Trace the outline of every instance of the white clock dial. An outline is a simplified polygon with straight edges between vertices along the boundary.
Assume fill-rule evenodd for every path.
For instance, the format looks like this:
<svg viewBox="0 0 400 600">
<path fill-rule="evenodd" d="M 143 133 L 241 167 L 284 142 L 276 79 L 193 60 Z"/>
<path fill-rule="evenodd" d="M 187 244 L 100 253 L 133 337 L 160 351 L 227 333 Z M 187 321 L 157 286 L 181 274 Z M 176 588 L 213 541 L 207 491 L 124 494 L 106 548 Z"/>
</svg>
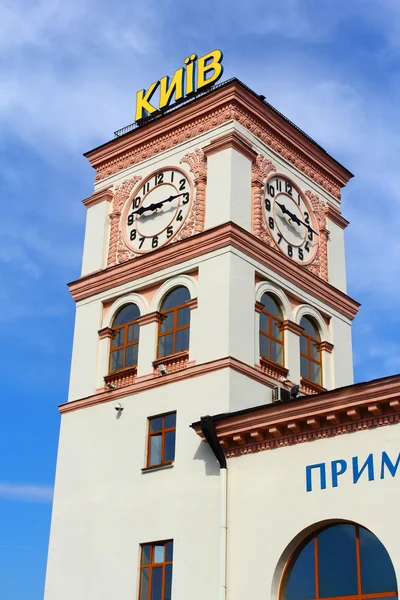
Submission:
<svg viewBox="0 0 400 600">
<path fill-rule="evenodd" d="M 184 223 L 190 211 L 193 195 L 193 188 L 190 180 L 183 170 L 177 167 L 166 167 L 151 174 L 137 187 L 124 208 L 122 214 L 122 230 L 125 243 L 136 253 L 146 253 L 154 250 L 166 244 L 174 238 Z"/>
<path fill-rule="evenodd" d="M 314 259 L 318 246 L 318 225 L 310 204 L 297 185 L 284 176 L 275 175 L 268 180 L 265 188 L 264 207 L 264 214 L 269 231 L 279 250 L 285 254 L 294 261 L 300 264 L 308 264 Z"/>
</svg>

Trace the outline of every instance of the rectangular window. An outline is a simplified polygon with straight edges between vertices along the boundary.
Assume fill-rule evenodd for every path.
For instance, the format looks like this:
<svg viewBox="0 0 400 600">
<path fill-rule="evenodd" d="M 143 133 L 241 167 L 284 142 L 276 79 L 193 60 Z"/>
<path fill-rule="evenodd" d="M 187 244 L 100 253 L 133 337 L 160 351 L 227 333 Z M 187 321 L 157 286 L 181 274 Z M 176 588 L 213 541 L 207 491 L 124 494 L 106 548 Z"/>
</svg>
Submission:
<svg viewBox="0 0 400 600">
<path fill-rule="evenodd" d="M 176 412 L 149 418 L 148 446 L 147 461 L 147 467 L 153 467 L 173 463 L 175 456 L 175 445 L 176 423 Z"/>
<path fill-rule="evenodd" d="M 167 540 L 169 541 L 155 542 L 141 545 L 140 585 L 139 588 L 139 600 L 171 600 L 172 575 L 173 557 L 173 540 Z"/>
</svg>

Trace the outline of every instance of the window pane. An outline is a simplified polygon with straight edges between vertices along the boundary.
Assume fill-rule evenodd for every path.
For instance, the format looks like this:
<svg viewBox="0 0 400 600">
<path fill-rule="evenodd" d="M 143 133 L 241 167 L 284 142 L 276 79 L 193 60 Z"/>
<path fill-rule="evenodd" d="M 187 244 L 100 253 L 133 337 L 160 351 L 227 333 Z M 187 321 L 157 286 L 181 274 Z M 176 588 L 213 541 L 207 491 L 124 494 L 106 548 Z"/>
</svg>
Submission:
<svg viewBox="0 0 400 600">
<path fill-rule="evenodd" d="M 172 577 L 172 565 L 166 565 L 165 580 L 165 591 L 164 600 L 171 600 Z"/>
<path fill-rule="evenodd" d="M 151 600 L 162 600 L 162 575 L 163 567 L 159 566 L 161 567 L 156 567 L 152 569 L 152 573 Z"/>
<path fill-rule="evenodd" d="M 145 568 L 141 569 L 141 577 L 140 596 L 140 600 L 147 600 L 148 598 L 148 592 L 149 572 L 149 568 Z"/>
<path fill-rule="evenodd" d="M 274 341 L 272 341 L 272 354 L 271 358 L 276 362 L 282 365 L 283 365 L 283 346 L 280 344 Z"/>
<path fill-rule="evenodd" d="M 319 332 L 318 329 L 314 323 L 310 318 L 306 317 L 302 317 L 300 324 L 301 327 L 304 328 L 306 334 L 314 338 L 319 340 L 320 338 Z"/>
<path fill-rule="evenodd" d="M 166 356 L 173 353 L 173 334 L 168 334 L 159 338 L 159 349 L 158 356 L 161 357 Z"/>
<path fill-rule="evenodd" d="M 260 328 L 264 333 L 269 334 L 269 317 L 263 313 L 260 313 Z"/>
<path fill-rule="evenodd" d="M 181 327 L 190 323 L 190 309 L 188 308 L 183 308 L 178 310 L 178 327 Z"/>
<path fill-rule="evenodd" d="M 142 546 L 142 552 L 141 563 L 142 565 L 149 564 L 150 562 L 150 552 L 151 548 L 150 544 L 147 544 Z"/>
<path fill-rule="evenodd" d="M 172 413 L 170 414 L 165 416 L 164 419 L 164 428 L 168 429 L 166 428 L 175 427 L 176 425 L 176 413 Z"/>
<path fill-rule="evenodd" d="M 277 321 L 273 319 L 272 322 L 272 336 L 280 340 L 283 340 L 283 331 L 281 322 Z"/>
<path fill-rule="evenodd" d="M 321 366 L 315 363 L 311 362 L 310 364 L 311 368 L 311 380 L 316 383 L 320 385 L 321 385 L 322 381 L 322 379 Z"/>
<path fill-rule="evenodd" d="M 395 572 L 391 560 L 387 551 L 377 537 L 367 530 L 359 527 L 360 550 L 362 581 L 362 593 L 367 594 L 389 592 L 393 592 L 397 591 L 397 586 Z"/>
<path fill-rule="evenodd" d="M 135 345 L 127 347 L 126 350 L 126 358 L 125 365 L 126 367 L 130 366 L 137 365 L 138 351 L 138 344 L 135 344 Z"/>
<path fill-rule="evenodd" d="M 113 331 L 112 345 L 112 349 L 120 346 L 124 344 L 124 328 Z"/>
<path fill-rule="evenodd" d="M 165 548 L 164 544 L 159 544 L 154 546 L 154 555 L 153 562 L 156 563 L 163 563 L 164 561 L 164 548 Z"/>
<path fill-rule="evenodd" d="M 123 350 L 118 350 L 111 353 L 111 357 L 110 370 L 112 372 L 123 368 L 123 360 L 124 350 L 122 349 Z"/>
<path fill-rule="evenodd" d="M 135 341 L 138 341 L 139 335 L 139 326 L 136 322 L 136 324 L 130 325 L 128 328 L 128 343 L 131 343 Z"/>
<path fill-rule="evenodd" d="M 286 593 L 282 596 L 286 600 L 309 600 L 315 597 L 315 578 L 314 555 L 314 539 L 311 539 L 300 553 L 289 572 L 289 578 L 286 587 Z"/>
<path fill-rule="evenodd" d="M 176 335 L 176 347 L 175 351 L 178 352 L 186 350 L 188 350 L 189 346 L 189 334 L 190 330 L 191 329 L 187 328 L 185 329 L 177 332 Z"/>
<path fill-rule="evenodd" d="M 173 559 L 173 541 L 168 541 L 166 545 L 166 561 L 172 561 Z"/>
<path fill-rule="evenodd" d="M 162 428 L 162 417 L 155 417 L 150 420 L 150 430 L 151 432 L 160 431 Z"/>
<path fill-rule="evenodd" d="M 150 443 L 150 458 L 149 465 L 152 466 L 161 464 L 162 437 L 160 433 L 160 435 L 155 435 L 151 436 Z"/>
<path fill-rule="evenodd" d="M 307 338 L 304 336 L 300 336 L 300 350 L 302 354 L 308 355 L 308 338 Z"/>
<path fill-rule="evenodd" d="M 173 329 L 174 319 L 174 312 L 170 312 L 162 315 L 161 319 L 160 332 L 165 333 L 163 332 L 169 331 Z"/>
<path fill-rule="evenodd" d="M 305 357 L 301 356 L 300 358 L 301 376 L 306 378 L 309 379 L 310 377 L 308 370 L 309 364 L 309 362 Z"/>
<path fill-rule="evenodd" d="M 115 318 L 113 322 L 113 327 L 129 323 L 139 318 L 140 314 L 139 308 L 134 304 L 128 304 L 122 308 L 118 313 Z"/>
<path fill-rule="evenodd" d="M 175 430 L 166 433 L 165 436 L 164 460 L 166 461 L 170 461 L 174 460 L 175 456 Z"/>
<path fill-rule="evenodd" d="M 190 295 L 188 289 L 185 287 L 177 287 L 171 292 L 166 296 L 162 304 L 161 310 L 167 310 L 181 305 L 190 300 Z"/>
<path fill-rule="evenodd" d="M 325 598 L 335 596 L 341 596 L 357 594 L 356 542 L 355 533 L 355 526 L 348 524 L 342 524 L 329 527 L 318 534 L 318 554 L 320 597 Z"/>
<path fill-rule="evenodd" d="M 264 293 L 261 299 L 261 302 L 264 306 L 266 311 L 270 314 L 279 318 L 282 318 L 282 313 L 280 307 L 278 303 L 270 294 L 266 293 Z"/>
<path fill-rule="evenodd" d="M 266 357 L 266 358 L 270 358 L 270 339 L 265 336 L 262 334 L 260 334 L 260 355 Z"/>
<path fill-rule="evenodd" d="M 319 344 L 315 342 L 311 341 L 310 342 L 310 356 L 315 359 L 320 360 L 320 355 Z"/>
</svg>

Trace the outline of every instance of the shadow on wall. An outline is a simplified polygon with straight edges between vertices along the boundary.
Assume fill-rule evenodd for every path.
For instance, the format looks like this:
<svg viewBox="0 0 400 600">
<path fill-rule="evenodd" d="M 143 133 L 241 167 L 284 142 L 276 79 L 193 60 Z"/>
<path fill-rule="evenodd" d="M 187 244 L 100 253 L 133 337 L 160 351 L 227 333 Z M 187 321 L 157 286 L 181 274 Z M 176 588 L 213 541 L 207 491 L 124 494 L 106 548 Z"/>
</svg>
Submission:
<svg viewBox="0 0 400 600">
<path fill-rule="evenodd" d="M 219 464 L 208 443 L 204 442 L 200 442 L 198 447 L 193 457 L 194 460 L 199 460 L 204 462 L 205 468 L 205 472 L 206 476 L 219 476 L 220 469 Z"/>
</svg>

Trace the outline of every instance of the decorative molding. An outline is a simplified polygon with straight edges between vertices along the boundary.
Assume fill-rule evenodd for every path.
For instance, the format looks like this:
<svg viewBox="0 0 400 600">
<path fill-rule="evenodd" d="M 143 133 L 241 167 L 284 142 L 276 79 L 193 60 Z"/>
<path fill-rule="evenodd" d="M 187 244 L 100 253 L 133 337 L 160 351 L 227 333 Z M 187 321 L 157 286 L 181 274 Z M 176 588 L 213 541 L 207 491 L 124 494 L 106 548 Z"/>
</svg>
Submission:
<svg viewBox="0 0 400 600">
<path fill-rule="evenodd" d="M 111 188 L 105 188 L 94 193 L 90 196 L 82 201 L 86 208 L 88 209 L 96 205 L 105 201 L 110 202 L 113 200 L 114 194 Z"/>
<path fill-rule="evenodd" d="M 123 243 L 120 230 L 120 218 L 122 209 L 125 203 L 132 191 L 134 187 L 140 180 L 142 176 L 134 176 L 124 181 L 115 188 L 112 210 L 110 217 L 111 224 L 110 229 L 110 236 L 107 266 L 109 267 L 123 261 L 128 253 L 130 259 L 135 255 L 129 251 Z"/>
<path fill-rule="evenodd" d="M 108 327 L 105 327 L 98 331 L 99 339 L 111 339 L 112 337 L 112 332 L 113 332 L 112 328 Z"/>
<path fill-rule="evenodd" d="M 186 301 L 186 306 L 191 310 L 197 309 L 198 307 L 198 298 L 194 298 L 187 302 Z"/>
<path fill-rule="evenodd" d="M 133 384 L 135 380 L 137 372 L 137 367 L 135 366 L 108 375 L 104 377 L 105 388 L 108 392 L 107 384 L 113 384 L 117 390 Z"/>
<path fill-rule="evenodd" d="M 96 179 L 98 181 L 117 173 L 157 154 L 183 143 L 232 120 L 236 121 L 261 140 L 275 152 L 286 159 L 336 198 L 340 199 L 340 190 L 353 175 L 336 161 L 306 135 L 237 81 L 233 81 L 188 104 L 158 120 L 151 122 L 145 127 L 135 129 L 130 134 L 114 140 L 85 154 L 93 167 L 97 170 Z"/>
<path fill-rule="evenodd" d="M 203 231 L 205 222 L 205 210 L 207 174 L 207 162 L 202 150 L 198 148 L 194 151 L 188 153 L 181 158 L 180 163 L 186 163 L 189 167 L 194 177 L 195 191 L 195 198 L 189 215 L 183 227 L 174 240 L 178 241 L 194 235 Z"/>
<path fill-rule="evenodd" d="M 151 253 L 147 255 L 136 257 L 135 261 L 130 261 L 96 273 L 89 274 L 69 284 L 70 291 L 75 301 L 81 300 L 125 283 L 130 283 L 150 274 L 159 273 L 167 268 L 178 264 L 182 266 L 182 256 L 187 261 L 199 258 L 217 250 L 231 246 L 259 264 L 279 275 L 349 319 L 353 319 L 357 313 L 360 305 L 346 294 L 317 277 L 292 261 L 281 253 L 268 247 L 254 236 L 233 223 L 227 223 L 208 230 L 195 236 L 160 249 L 155 255 Z"/>
<path fill-rule="evenodd" d="M 305 329 L 298 324 L 290 320 L 284 320 L 282 326 L 283 331 L 289 331 L 299 336 L 303 334 L 304 330 Z"/>
<path fill-rule="evenodd" d="M 255 301 L 255 312 L 260 313 L 258 314 L 262 313 L 265 307 L 261 302 L 257 301 Z"/>
<path fill-rule="evenodd" d="M 318 384 L 303 377 L 300 377 L 300 390 L 303 394 L 308 395 L 319 394 L 326 391 L 326 388 Z"/>
<path fill-rule="evenodd" d="M 157 311 L 155 311 L 144 315 L 140 317 L 137 321 L 138 322 L 140 327 L 151 323 L 157 323 L 159 322 L 161 317 L 161 313 Z"/>
<path fill-rule="evenodd" d="M 156 377 L 152 374 L 142 376 L 136 378 L 133 384 L 120 389 L 109 391 L 99 390 L 91 396 L 65 403 L 59 406 L 60 413 L 66 413 L 111 401 L 115 401 L 127 396 L 132 396 L 147 390 L 172 383 L 182 380 L 206 375 L 213 372 L 223 369 L 230 368 L 237 372 L 271 388 L 275 386 L 276 382 L 260 371 L 260 368 L 250 366 L 232 357 L 227 357 L 206 363 L 199 364 L 199 365 L 189 362 L 185 369 L 172 372 L 167 376 Z M 165 364 L 165 360 L 169 357 L 165 357 L 165 359 L 158 359 Z"/>
<path fill-rule="evenodd" d="M 189 364 L 189 351 L 187 350 L 182 352 L 177 353 L 167 356 L 159 358 L 153 361 L 153 375 L 159 377 L 166 377 L 160 373 L 158 369 L 162 363 L 167 369 L 169 374 L 185 369 L 191 364 L 196 364 L 193 362 Z"/>
<path fill-rule="evenodd" d="M 282 365 L 269 360 L 261 355 L 260 357 L 260 367 L 261 371 L 273 379 L 278 380 L 282 377 L 286 378 L 289 372 L 289 370 Z"/>
<path fill-rule="evenodd" d="M 203 149 L 205 156 L 209 157 L 210 156 L 226 149 L 233 148 L 247 158 L 253 163 L 256 159 L 257 155 L 248 139 L 236 131 L 232 131 L 215 138 L 213 138 L 207 146 Z"/>
<path fill-rule="evenodd" d="M 344 434 L 389 425 L 400 422 L 400 410 L 398 398 L 400 394 L 400 375 L 341 388 L 314 396 L 302 397 L 290 402 L 267 404 L 261 407 L 214 418 L 217 435 L 228 457 L 232 457 L 326 438 Z M 204 440 L 199 423 L 193 423 L 193 429 Z M 237 444 L 240 436 L 240 445 Z"/>
<path fill-rule="evenodd" d="M 269 246 L 273 247 L 274 243 L 271 235 L 265 221 L 265 217 L 263 207 L 263 194 L 266 180 L 271 172 L 275 172 L 276 168 L 270 160 L 261 155 L 257 155 L 255 160 L 252 165 L 252 176 L 251 180 L 252 200 L 252 232 Z"/>
<path fill-rule="evenodd" d="M 349 221 L 348 221 L 343 217 L 338 209 L 328 202 L 327 204 L 326 211 L 326 217 L 331 221 L 344 230 L 349 224 Z"/>
<path fill-rule="evenodd" d="M 320 347 L 321 351 L 324 351 L 330 354 L 333 352 L 334 346 L 334 345 L 327 341 L 324 341 L 320 343 Z"/>
<path fill-rule="evenodd" d="M 328 253 L 327 249 L 329 233 L 326 226 L 327 222 L 326 215 L 326 205 L 319 197 L 319 196 L 310 190 L 306 190 L 305 195 L 310 202 L 318 223 L 319 233 L 319 246 L 317 254 L 314 260 L 311 264 L 306 266 L 306 269 L 328 282 Z"/>
</svg>

